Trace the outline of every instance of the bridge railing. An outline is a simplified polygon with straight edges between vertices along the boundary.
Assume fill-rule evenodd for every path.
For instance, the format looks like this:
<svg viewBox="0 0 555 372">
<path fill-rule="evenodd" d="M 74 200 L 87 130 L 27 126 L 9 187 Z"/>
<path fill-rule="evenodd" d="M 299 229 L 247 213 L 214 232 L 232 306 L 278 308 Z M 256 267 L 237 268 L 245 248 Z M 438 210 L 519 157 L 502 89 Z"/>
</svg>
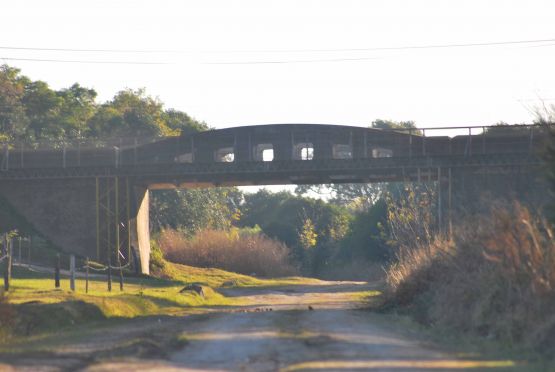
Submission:
<svg viewBox="0 0 555 372">
<path fill-rule="evenodd" d="M 364 139 L 352 134 L 353 127 L 346 127 L 345 131 L 351 131 L 350 136 L 343 136 L 348 140 L 336 140 L 344 142 L 334 143 L 334 137 L 330 136 L 323 145 L 308 134 L 296 133 L 295 139 L 302 147 L 314 143 L 313 156 L 305 156 L 306 160 L 338 159 L 332 150 L 333 146 L 339 144 L 343 152 L 341 159 L 387 157 L 412 158 L 438 156 L 469 156 L 493 154 L 532 154 L 541 152 L 549 144 L 553 125 L 503 125 L 499 126 L 475 126 L 420 128 L 382 129 L 364 132 Z M 14 142 L 0 143 L 0 172 L 15 169 L 93 167 L 106 167 L 139 166 L 143 164 L 164 164 L 188 162 L 203 162 L 195 154 L 206 149 L 199 148 L 202 144 L 195 144 L 193 136 L 179 137 L 124 137 L 120 138 Z M 237 138 L 230 138 L 232 151 L 239 153 Z M 289 137 L 274 140 L 290 143 L 288 148 L 294 148 L 295 144 Z M 252 151 L 256 143 L 249 138 L 248 151 Z M 217 162 L 215 156 L 204 158 L 204 162 Z M 207 151 L 215 153 L 218 149 L 217 143 Z M 319 151 L 318 146 L 327 146 L 327 151 Z M 310 155 L 308 146 L 305 155 Z M 235 161 L 244 161 L 235 157 Z M 292 153 L 291 158 L 286 160 L 295 159 Z"/>
<path fill-rule="evenodd" d="M 58 168 L 81 167 L 101 165 L 118 166 L 121 152 L 131 149 L 139 150 L 142 146 L 159 141 L 164 138 L 156 137 L 116 137 L 118 138 L 95 139 L 70 139 L 4 142 L 0 144 L 0 171 L 5 171 L 10 169 L 33 168 Z"/>
<path fill-rule="evenodd" d="M 548 124 L 529 124 L 482 126 L 433 127 L 425 128 L 398 128 L 393 131 L 405 133 L 409 137 L 408 144 L 409 155 L 424 156 L 435 153 L 430 149 L 425 148 L 427 144 L 438 145 L 437 137 L 448 137 L 449 149 L 440 148 L 441 155 L 462 155 L 469 156 L 482 154 L 523 153 L 533 154 L 544 150 L 555 128 L 555 123 Z"/>
</svg>

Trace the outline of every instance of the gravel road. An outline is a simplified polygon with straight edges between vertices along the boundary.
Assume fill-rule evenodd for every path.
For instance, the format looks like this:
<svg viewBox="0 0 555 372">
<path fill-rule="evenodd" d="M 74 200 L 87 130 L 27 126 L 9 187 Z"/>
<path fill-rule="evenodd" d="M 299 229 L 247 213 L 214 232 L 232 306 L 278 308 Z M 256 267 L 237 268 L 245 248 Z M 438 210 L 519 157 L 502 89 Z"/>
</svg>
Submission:
<svg viewBox="0 0 555 372">
<path fill-rule="evenodd" d="M 86 371 L 113 371 L 137 369 L 157 371 L 191 370 L 226 371 L 276 371 L 351 370 L 396 371 L 511 370 L 509 362 L 458 358 L 454 352 L 447 352 L 437 345 L 426 343 L 421 336 L 396 324 L 389 317 L 371 312 L 364 308 L 367 304 L 359 297 L 353 296 L 357 291 L 373 289 L 364 283 L 335 282 L 322 286 L 303 286 L 263 289 L 258 288 L 225 290 L 226 295 L 243 297 L 253 304 L 249 307 L 211 314 L 199 322 L 183 319 L 180 327 L 187 344 L 164 359 L 138 362 L 129 360 L 104 362 L 90 367 Z"/>
</svg>

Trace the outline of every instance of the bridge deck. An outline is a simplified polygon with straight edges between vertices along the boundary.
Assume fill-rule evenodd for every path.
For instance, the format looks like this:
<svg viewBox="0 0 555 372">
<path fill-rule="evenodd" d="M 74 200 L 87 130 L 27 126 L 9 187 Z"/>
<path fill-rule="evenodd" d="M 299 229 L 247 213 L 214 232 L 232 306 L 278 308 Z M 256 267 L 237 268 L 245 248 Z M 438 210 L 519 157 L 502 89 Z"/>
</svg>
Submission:
<svg viewBox="0 0 555 372">
<path fill-rule="evenodd" d="M 541 167 L 543 160 L 539 155 L 529 154 L 477 154 L 470 156 L 454 155 L 450 156 L 404 157 L 299 161 L 209 163 L 186 163 L 146 164 L 116 167 L 112 166 L 100 166 L 53 168 L 20 168 L 0 172 L 0 179 L 15 180 L 82 178 L 124 176 L 141 179 L 148 183 L 164 183 L 176 185 L 183 183 L 237 184 L 242 185 L 275 184 L 330 183 L 363 182 L 379 182 L 423 179 L 428 177 L 437 178 L 437 168 L 466 168 L 481 169 L 490 173 L 503 172 L 517 167 L 524 170 Z"/>
</svg>

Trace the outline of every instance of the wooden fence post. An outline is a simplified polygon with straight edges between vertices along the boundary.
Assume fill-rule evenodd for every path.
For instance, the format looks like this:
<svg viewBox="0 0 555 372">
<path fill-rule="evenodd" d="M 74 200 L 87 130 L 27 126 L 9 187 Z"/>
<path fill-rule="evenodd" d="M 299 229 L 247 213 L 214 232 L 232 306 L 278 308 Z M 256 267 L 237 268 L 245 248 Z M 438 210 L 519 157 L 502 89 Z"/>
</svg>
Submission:
<svg viewBox="0 0 555 372">
<path fill-rule="evenodd" d="M 22 239 L 20 235 L 18 238 L 18 263 L 21 264 L 22 262 Z"/>
<path fill-rule="evenodd" d="M 31 258 L 32 240 L 32 236 L 29 236 L 28 254 L 27 255 L 27 264 L 29 268 L 31 265 Z"/>
<path fill-rule="evenodd" d="M 55 288 L 60 288 L 60 254 L 57 254 L 55 265 L 54 280 L 55 278 Z"/>
<path fill-rule="evenodd" d="M 71 254 L 70 257 L 70 287 L 71 291 L 75 291 L 75 255 Z"/>
<path fill-rule="evenodd" d="M 11 276 L 12 262 L 12 255 L 11 242 L 7 237 L 7 235 L 5 235 L 4 240 L 4 252 L 5 252 L 7 256 L 4 260 L 5 261 L 4 278 L 4 287 L 5 291 L 9 291 L 10 285 Z"/>
<path fill-rule="evenodd" d="M 88 293 L 89 283 L 89 258 L 87 257 L 85 262 L 86 268 L 86 279 L 85 288 L 85 292 Z"/>
</svg>

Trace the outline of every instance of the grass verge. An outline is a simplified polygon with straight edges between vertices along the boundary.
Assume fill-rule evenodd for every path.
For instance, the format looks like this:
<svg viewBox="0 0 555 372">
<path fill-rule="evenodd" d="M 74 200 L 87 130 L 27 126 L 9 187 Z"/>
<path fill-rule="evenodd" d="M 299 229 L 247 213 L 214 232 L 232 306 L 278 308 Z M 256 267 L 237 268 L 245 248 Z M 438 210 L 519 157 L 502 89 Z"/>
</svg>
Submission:
<svg viewBox="0 0 555 372">
<path fill-rule="evenodd" d="M 490 215 L 477 218 L 458 228 L 452 242 L 437 238 L 429 244 L 401 248 L 397 262 L 391 266 L 387 274 L 386 307 L 408 314 L 421 323 L 430 326 L 444 334 L 455 334 L 459 340 L 468 337 L 477 337 L 494 342 L 503 349 L 520 351 L 525 355 L 540 355 L 551 364 L 555 353 L 555 249 L 555 240 L 548 224 L 518 204 L 510 208 L 497 208 Z"/>
<path fill-rule="evenodd" d="M 279 286 L 297 284 L 317 284 L 321 282 L 314 279 L 295 277 L 275 279 L 261 279 L 217 269 L 202 269 L 163 261 L 163 270 L 156 271 L 157 277 L 125 278 L 124 291 L 120 291 L 118 281 L 112 283 L 112 291 L 108 292 L 105 277 L 95 276 L 89 280 L 89 291 L 85 294 L 85 280 L 81 278 L 76 279 L 76 292 L 69 291 L 69 280 L 63 277 L 60 289 L 54 288 L 54 281 L 51 275 L 37 273 L 15 266 L 10 292 L 3 294 L 0 303 L 0 315 L 2 315 L 2 332 L 0 342 L 15 338 L 22 338 L 69 329 L 97 321 L 148 316 L 196 314 L 208 311 L 210 308 L 245 305 L 245 300 L 240 297 L 227 297 L 218 292 L 218 287 Z M 200 284 L 203 288 L 202 296 L 193 291 L 180 292 L 184 286 L 193 283 Z"/>
</svg>

